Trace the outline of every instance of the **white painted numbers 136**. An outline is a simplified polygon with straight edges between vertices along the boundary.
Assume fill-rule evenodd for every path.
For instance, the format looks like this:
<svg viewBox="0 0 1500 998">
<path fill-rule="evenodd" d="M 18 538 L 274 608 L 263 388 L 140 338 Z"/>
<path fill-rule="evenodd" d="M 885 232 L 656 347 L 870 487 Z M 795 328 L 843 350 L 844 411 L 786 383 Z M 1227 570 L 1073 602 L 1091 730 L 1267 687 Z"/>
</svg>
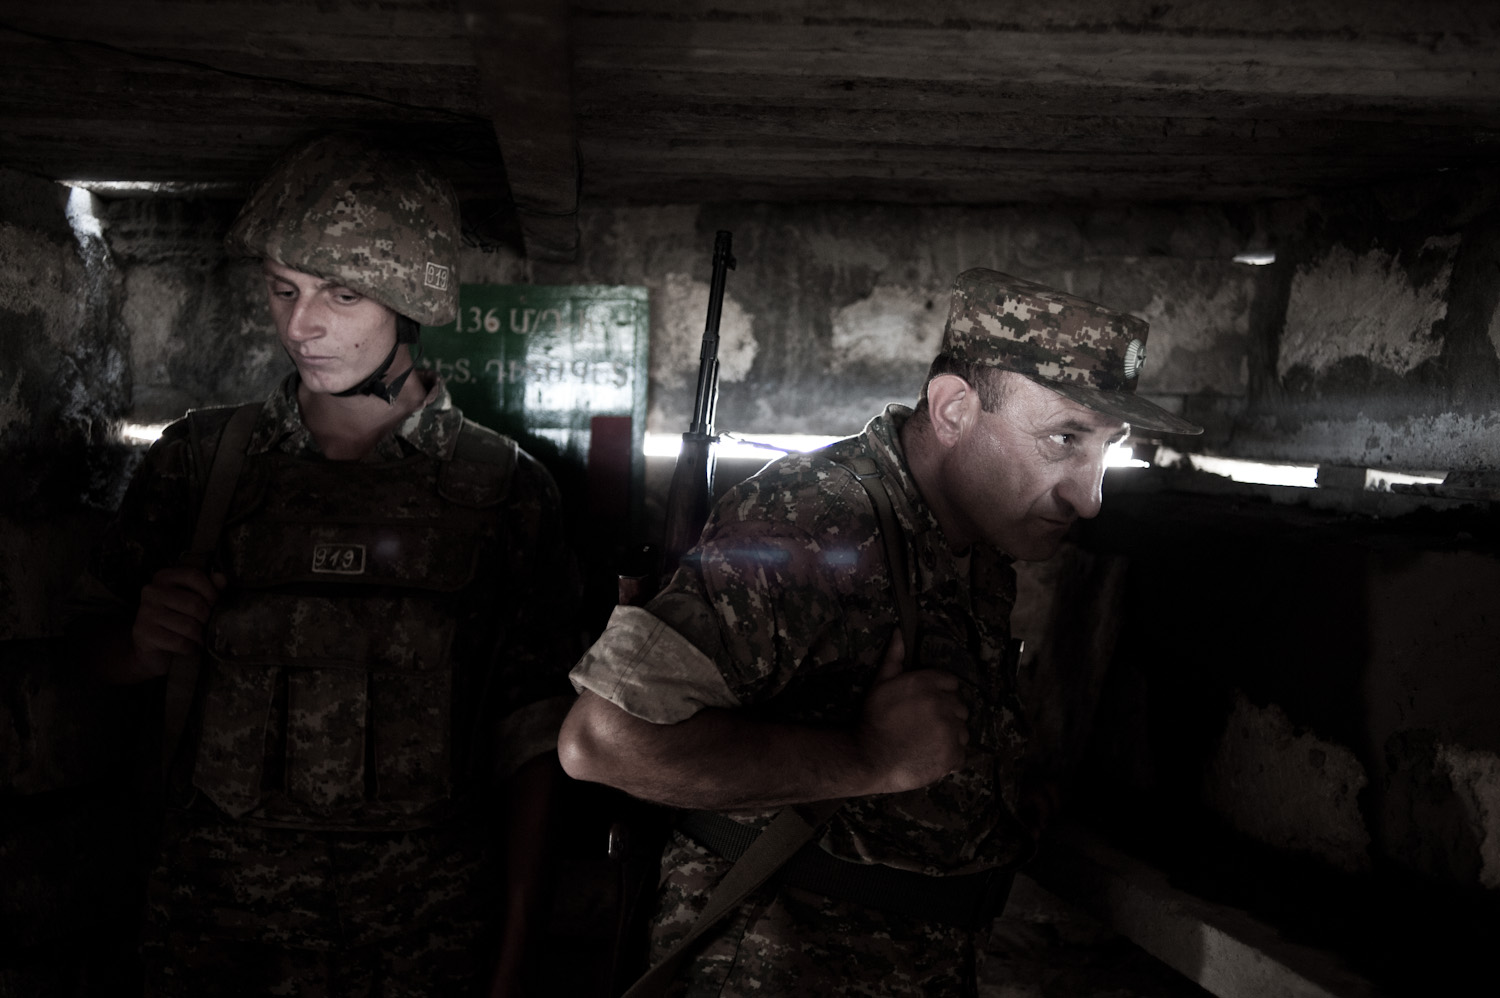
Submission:
<svg viewBox="0 0 1500 998">
<path fill-rule="evenodd" d="M 509 331 L 518 334 L 544 332 L 561 333 L 561 310 L 554 308 L 540 310 L 528 308 L 510 308 L 509 313 Z M 460 311 L 456 324 L 458 333 L 472 333 L 483 332 L 493 334 L 500 331 L 502 324 L 499 306 L 485 310 L 478 306 L 471 306 Z"/>
</svg>

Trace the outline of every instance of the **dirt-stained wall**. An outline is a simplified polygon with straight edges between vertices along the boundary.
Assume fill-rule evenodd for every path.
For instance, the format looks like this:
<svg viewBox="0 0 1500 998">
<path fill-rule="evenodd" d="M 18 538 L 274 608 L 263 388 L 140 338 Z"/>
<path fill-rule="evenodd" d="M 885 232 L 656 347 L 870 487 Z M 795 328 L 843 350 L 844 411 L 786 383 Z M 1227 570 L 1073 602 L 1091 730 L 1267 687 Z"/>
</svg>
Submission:
<svg viewBox="0 0 1500 998">
<path fill-rule="evenodd" d="M 722 327 L 720 426 L 741 432 L 852 433 L 886 401 L 911 401 L 941 334 L 950 282 L 963 269 L 981 265 L 1052 284 L 1147 318 L 1153 327 L 1140 391 L 1208 426 L 1208 434 L 1173 446 L 1230 456 L 1416 470 L 1500 468 L 1496 402 L 1500 395 L 1500 301 L 1492 264 L 1500 237 L 1500 186 L 1485 178 L 1457 177 L 1425 184 L 1249 207 L 1171 206 L 964 208 L 851 205 L 674 205 L 585 210 L 579 262 L 566 265 L 527 262 L 506 245 L 471 239 L 460 268 L 465 282 L 639 284 L 651 289 L 650 431 L 678 432 L 690 410 L 715 229 L 734 231 L 738 267 L 729 277 Z M 101 207 L 103 230 L 119 267 L 119 322 L 129 337 L 132 418 L 157 423 L 192 405 L 256 397 L 288 369 L 273 341 L 252 265 L 224 259 L 219 242 L 235 207 L 219 202 L 117 200 Z M 1235 262 L 1243 254 L 1275 257 L 1268 265 Z"/>
<path fill-rule="evenodd" d="M 121 278 L 120 323 L 129 341 L 132 377 L 131 418 L 137 423 L 154 424 L 176 419 L 188 408 L 260 399 L 292 368 L 274 339 L 257 263 L 227 257 L 222 241 L 238 205 L 216 201 L 126 198 L 102 204 L 99 218 Z"/>
<path fill-rule="evenodd" d="M 1500 684 L 1494 665 L 1500 646 L 1500 538 L 1488 506 L 1436 505 L 1394 518 L 1279 504 L 1275 489 L 1187 482 L 1174 489 L 1127 470 L 1106 485 L 1104 511 L 1079 536 L 1084 553 L 1045 568 L 1072 589 L 1054 587 L 1043 639 L 1043 677 L 1060 672 L 1067 685 L 1043 690 L 1075 711 L 1099 692 L 1074 788 L 1076 805 L 1206 896 L 1250 910 L 1298 939 L 1356 955 L 1360 969 L 1395 993 L 1463 993 L 1463 975 L 1480 971 L 1487 949 L 1478 942 L 1500 930 L 1500 896 L 1495 877 L 1500 825 Z M 1112 623 L 1117 636 L 1103 673 L 1047 653 L 1046 642 L 1089 646 L 1079 637 Z M 1083 574 L 1090 561 L 1114 566 L 1117 575 Z"/>
<path fill-rule="evenodd" d="M 72 994 L 118 970 L 128 915 L 126 873 L 133 841 L 121 833 L 119 749 L 124 705 L 119 698 L 87 682 L 68 653 L 62 605 L 130 467 L 130 452 L 112 436 L 130 401 L 129 345 L 117 321 L 121 295 L 117 270 L 89 212 L 88 195 L 0 168 L 0 510 L 0 884 L 0 928 L 8 953 L 23 954 L 0 965 L 0 994 Z"/>
<path fill-rule="evenodd" d="M 846 205 L 722 205 L 615 210 L 585 217 L 582 260 L 574 267 L 534 267 L 536 281 L 645 283 L 653 291 L 651 430 L 673 433 L 687 420 L 708 291 L 709 254 L 717 228 L 733 231 L 738 267 L 729 277 L 723 326 L 720 425 L 746 433 L 853 433 L 887 401 L 912 402 L 940 341 L 952 280 L 969 267 L 988 267 L 1054 285 L 1141 315 L 1152 321 L 1152 338 L 1141 389 L 1175 410 L 1190 406 L 1214 417 L 1223 399 L 1242 399 L 1247 389 L 1246 357 L 1255 299 L 1265 279 L 1259 268 L 1232 261 L 1257 238 L 1256 212 L 1207 209 L 930 208 Z"/>
<path fill-rule="evenodd" d="M 1252 345 L 1250 408 L 1237 423 L 1234 449 L 1242 454 L 1356 466 L 1478 471 L 1500 468 L 1500 289 L 1495 260 L 1500 257 L 1500 185 L 1487 176 L 1457 175 L 1421 184 L 1353 191 L 1308 202 L 1277 206 L 1273 226 L 1280 247 L 1274 285 L 1265 300 L 1268 336 Z"/>
</svg>

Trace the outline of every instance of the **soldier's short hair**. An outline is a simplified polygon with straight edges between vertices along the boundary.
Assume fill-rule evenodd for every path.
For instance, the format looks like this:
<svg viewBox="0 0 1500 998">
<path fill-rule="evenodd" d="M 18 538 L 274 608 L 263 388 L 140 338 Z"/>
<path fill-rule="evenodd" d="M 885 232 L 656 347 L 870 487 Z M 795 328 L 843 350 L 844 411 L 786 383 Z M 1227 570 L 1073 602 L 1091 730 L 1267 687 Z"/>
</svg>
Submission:
<svg viewBox="0 0 1500 998">
<path fill-rule="evenodd" d="M 970 360 L 963 360 L 941 352 L 932 362 L 927 373 L 914 415 L 926 418 L 929 406 L 927 389 L 933 379 L 942 375 L 953 375 L 959 377 L 973 387 L 984 411 L 994 412 L 1000 409 L 1009 393 L 1003 372 L 994 366 Z"/>
</svg>

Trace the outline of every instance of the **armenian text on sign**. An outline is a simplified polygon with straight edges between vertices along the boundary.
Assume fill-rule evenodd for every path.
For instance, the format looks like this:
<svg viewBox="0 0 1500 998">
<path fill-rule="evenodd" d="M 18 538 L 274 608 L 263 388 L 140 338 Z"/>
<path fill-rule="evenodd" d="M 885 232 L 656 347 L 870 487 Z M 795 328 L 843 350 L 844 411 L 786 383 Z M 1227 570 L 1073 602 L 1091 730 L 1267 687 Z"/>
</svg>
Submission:
<svg viewBox="0 0 1500 998">
<path fill-rule="evenodd" d="M 632 479 L 638 485 L 644 473 L 642 446 L 645 415 L 649 308 L 646 288 L 627 286 L 557 286 L 464 284 L 459 289 L 459 314 L 452 324 L 422 327 L 419 363 L 442 374 L 457 405 L 471 418 L 515 437 L 545 461 L 582 467 L 587 462 L 594 419 L 601 417 L 629 417 Z"/>
</svg>

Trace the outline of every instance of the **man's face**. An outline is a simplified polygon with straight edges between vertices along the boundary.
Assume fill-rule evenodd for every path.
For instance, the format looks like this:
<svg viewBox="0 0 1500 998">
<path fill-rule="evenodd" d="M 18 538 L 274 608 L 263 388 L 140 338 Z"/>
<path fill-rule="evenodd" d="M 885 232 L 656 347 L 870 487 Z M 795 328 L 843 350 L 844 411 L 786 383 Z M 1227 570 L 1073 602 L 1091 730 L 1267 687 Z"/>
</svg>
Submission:
<svg viewBox="0 0 1500 998">
<path fill-rule="evenodd" d="M 391 309 L 344 286 L 267 260 L 263 265 L 271 312 L 281 343 L 296 365 L 304 386 L 315 393 L 334 393 L 353 387 L 374 371 L 389 353 L 396 340 L 396 314 Z"/>
<path fill-rule="evenodd" d="M 1006 373 L 1008 392 L 999 409 L 989 413 L 975 406 L 975 417 L 951 452 L 947 484 L 958 540 L 982 540 L 1019 560 L 1042 560 L 1055 553 L 1066 531 L 1078 517 L 1091 518 L 1099 513 L 1107 450 L 1128 435 L 1128 424 L 1077 404 L 1021 376 Z"/>
</svg>

